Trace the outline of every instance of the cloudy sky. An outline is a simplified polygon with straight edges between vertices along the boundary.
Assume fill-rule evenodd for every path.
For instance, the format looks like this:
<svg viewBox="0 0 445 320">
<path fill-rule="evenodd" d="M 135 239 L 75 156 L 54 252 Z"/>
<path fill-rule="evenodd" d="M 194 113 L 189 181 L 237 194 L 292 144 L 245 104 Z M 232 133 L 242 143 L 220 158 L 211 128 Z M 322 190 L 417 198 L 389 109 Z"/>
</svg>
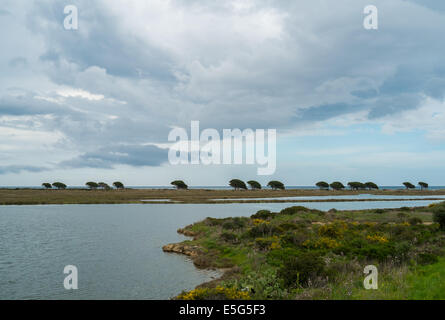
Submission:
<svg viewBox="0 0 445 320">
<path fill-rule="evenodd" d="M 82 185 L 89 180 L 112 182 L 119 179 L 128 185 L 166 185 L 173 179 L 183 179 L 191 185 L 225 185 L 230 178 L 256 179 L 263 183 L 272 177 L 257 176 L 257 166 L 237 166 L 169 165 L 165 147 L 170 130 L 175 127 L 190 128 L 190 121 L 199 119 L 201 128 L 277 129 L 277 168 L 273 177 L 291 185 L 312 185 L 319 180 L 362 181 L 372 180 L 381 185 L 397 185 L 404 181 L 426 181 L 433 185 L 445 185 L 445 5 L 444 1 L 398 0 L 322 0 L 292 1 L 248 0 L 226 1 L 194 0 L 153 0 L 139 1 L 107 0 L 33 1 L 2 0 L 0 17 L 0 185 L 39 185 L 43 182 L 59 180 L 71 185 Z M 379 30 L 363 29 L 363 8 L 371 3 L 379 9 Z M 80 13 L 78 30 L 64 30 L 64 6 L 74 4 Z"/>
</svg>

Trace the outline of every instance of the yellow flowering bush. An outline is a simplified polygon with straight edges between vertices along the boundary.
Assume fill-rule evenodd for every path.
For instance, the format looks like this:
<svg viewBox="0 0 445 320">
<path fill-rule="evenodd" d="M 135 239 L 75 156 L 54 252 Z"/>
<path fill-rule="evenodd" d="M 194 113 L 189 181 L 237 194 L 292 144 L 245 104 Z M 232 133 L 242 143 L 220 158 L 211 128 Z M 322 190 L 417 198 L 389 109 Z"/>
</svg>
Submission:
<svg viewBox="0 0 445 320">
<path fill-rule="evenodd" d="M 268 224 L 271 222 L 261 219 L 252 219 L 252 220 L 254 224 L 255 225 L 259 225 L 265 223 L 263 224 Z"/>
<path fill-rule="evenodd" d="M 255 239 L 255 243 L 257 247 L 263 250 L 270 249 L 277 249 L 281 248 L 280 241 L 278 237 L 276 236 L 272 236 L 274 237 L 260 238 L 262 237 L 258 238 Z"/>
<path fill-rule="evenodd" d="M 377 235 L 368 235 L 367 238 L 368 240 L 381 243 L 387 243 L 388 241 L 388 240 L 385 236 L 381 236 L 376 234 Z"/>
<path fill-rule="evenodd" d="M 348 228 L 347 224 L 343 222 L 335 222 L 331 224 L 322 225 L 318 230 L 318 235 L 323 236 L 334 238 L 342 238 L 345 232 Z"/>
<path fill-rule="evenodd" d="M 308 248 L 326 248 L 331 249 L 339 247 L 341 245 L 334 239 L 333 239 L 325 237 L 322 237 L 316 240 L 307 240 L 303 242 L 303 246 L 307 247 Z"/>
<path fill-rule="evenodd" d="M 218 286 L 214 288 L 197 288 L 188 292 L 183 293 L 177 296 L 176 299 L 181 300 L 249 300 L 250 296 L 248 292 L 241 291 L 233 287 L 229 288 L 221 286 Z"/>
</svg>

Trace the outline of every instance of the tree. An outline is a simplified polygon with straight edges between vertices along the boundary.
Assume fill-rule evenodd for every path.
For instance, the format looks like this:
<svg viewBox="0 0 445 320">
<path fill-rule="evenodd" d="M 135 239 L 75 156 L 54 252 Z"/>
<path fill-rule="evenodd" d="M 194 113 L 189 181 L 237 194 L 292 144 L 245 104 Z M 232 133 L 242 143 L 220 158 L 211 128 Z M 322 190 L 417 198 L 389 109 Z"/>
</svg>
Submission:
<svg viewBox="0 0 445 320">
<path fill-rule="evenodd" d="M 337 190 L 341 190 L 345 188 L 345 186 L 340 182 L 336 181 L 332 183 L 331 182 L 330 186 L 332 189 Z"/>
<path fill-rule="evenodd" d="M 181 189 L 188 189 L 188 188 L 187 184 L 183 183 L 185 182 L 181 180 L 176 180 L 172 182 L 171 181 L 171 185 L 175 186 L 178 190 Z"/>
<path fill-rule="evenodd" d="M 232 179 L 231 181 L 230 179 L 229 185 L 232 187 L 236 190 L 242 189 L 247 190 L 247 188 L 246 184 L 242 180 L 236 179 Z"/>
<path fill-rule="evenodd" d="M 46 189 L 51 189 L 52 187 L 53 186 L 49 183 L 42 183 L 42 187 L 44 187 Z"/>
<path fill-rule="evenodd" d="M 260 183 L 256 181 L 252 180 L 251 180 L 247 182 L 251 188 L 253 190 L 257 189 L 261 189 L 262 188 Z"/>
<path fill-rule="evenodd" d="M 90 182 L 92 181 L 88 182 L 85 185 L 89 188 L 93 190 L 97 189 L 100 186 L 95 182 Z"/>
<path fill-rule="evenodd" d="M 271 181 L 266 185 L 272 188 L 274 190 L 280 189 L 283 190 L 285 189 L 285 187 L 283 183 L 279 181 Z"/>
<path fill-rule="evenodd" d="M 110 190 L 111 188 L 107 183 L 103 182 L 99 182 L 98 185 L 98 187 L 104 190 Z"/>
<path fill-rule="evenodd" d="M 408 182 L 403 182 L 403 184 L 406 188 L 407 189 L 415 189 L 415 187 L 412 183 Z"/>
<path fill-rule="evenodd" d="M 55 182 L 51 185 L 54 187 L 58 189 L 58 190 L 62 189 L 66 189 L 68 187 L 63 183 L 59 182 Z"/>
<path fill-rule="evenodd" d="M 366 188 L 370 190 L 374 189 L 378 190 L 379 188 L 375 183 L 371 182 L 367 182 L 364 184 Z"/>
<path fill-rule="evenodd" d="M 352 189 L 350 190 L 356 190 L 363 189 L 365 188 L 365 184 L 364 184 L 360 182 L 348 182 L 348 186 Z"/>
<path fill-rule="evenodd" d="M 328 183 L 324 181 L 319 181 L 321 182 L 317 182 L 316 185 L 319 189 L 320 187 L 320 190 L 329 190 L 329 185 Z"/>
<path fill-rule="evenodd" d="M 428 183 L 422 182 L 418 182 L 418 184 L 421 188 L 421 190 L 426 189 L 428 189 L 429 186 Z"/>
<path fill-rule="evenodd" d="M 113 186 L 117 189 L 124 189 L 124 184 L 122 182 L 116 181 L 117 182 L 113 182 Z"/>
</svg>

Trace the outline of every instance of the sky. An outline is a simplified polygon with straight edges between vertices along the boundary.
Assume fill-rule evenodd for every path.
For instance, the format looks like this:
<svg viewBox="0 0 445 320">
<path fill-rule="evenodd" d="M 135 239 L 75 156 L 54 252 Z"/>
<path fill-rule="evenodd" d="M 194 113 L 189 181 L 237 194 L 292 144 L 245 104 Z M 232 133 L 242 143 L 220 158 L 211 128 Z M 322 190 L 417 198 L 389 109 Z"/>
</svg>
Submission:
<svg viewBox="0 0 445 320">
<path fill-rule="evenodd" d="M 231 178 L 253 179 L 265 184 L 270 180 L 280 180 L 289 185 L 313 185 L 318 181 L 373 181 L 381 185 L 399 185 L 405 181 L 425 181 L 432 185 L 445 185 L 445 40 L 445 5 L 444 1 L 396 0 L 323 0 L 291 1 L 249 0 L 227 1 L 193 0 L 96 0 L 44 1 L 4 0 L 0 9 L 0 186 L 39 185 L 43 182 L 62 181 L 69 185 L 82 185 L 87 181 L 121 181 L 128 185 L 168 185 L 172 180 L 181 179 L 192 185 L 226 185 Z M 174 128 L 190 128 L 191 121 L 199 121 L 201 129 L 277 129 L 276 171 L 270 176 L 257 175 L 257 165 L 171 165 L 168 160 L 168 134 Z M 378 30 L 365 30 L 363 8 L 370 4 L 378 7 Z M 78 7 L 78 30 L 65 30 L 64 24 L 66 4 Z"/>
</svg>

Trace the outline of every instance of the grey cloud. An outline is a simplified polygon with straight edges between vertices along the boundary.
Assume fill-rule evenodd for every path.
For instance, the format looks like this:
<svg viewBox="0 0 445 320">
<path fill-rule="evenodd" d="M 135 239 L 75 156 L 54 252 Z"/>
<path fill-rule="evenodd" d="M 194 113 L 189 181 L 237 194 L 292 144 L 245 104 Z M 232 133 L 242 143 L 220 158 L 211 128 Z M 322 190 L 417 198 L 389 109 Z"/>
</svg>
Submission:
<svg viewBox="0 0 445 320">
<path fill-rule="evenodd" d="M 11 60 L 10 59 L 9 65 L 12 67 L 23 67 L 27 65 L 28 63 L 26 58 L 22 57 L 18 57 Z"/>
<path fill-rule="evenodd" d="M 371 109 L 368 116 L 371 119 L 375 119 L 400 112 L 414 109 L 419 106 L 419 105 L 422 100 L 421 96 L 414 93 L 412 94 L 408 94 L 398 95 L 395 97 L 391 96 L 383 97 L 377 100 Z"/>
<path fill-rule="evenodd" d="M 90 66 L 98 66 L 106 69 L 109 74 L 117 76 L 138 78 L 145 77 L 155 78 L 161 81 L 172 81 L 174 77 L 170 68 L 171 62 L 168 53 L 161 49 L 146 43 L 143 38 L 138 38 L 128 33 L 123 33 L 119 27 L 120 23 L 117 17 L 110 13 L 106 3 L 77 0 L 73 2 L 79 9 L 79 29 L 88 27 L 88 32 L 64 30 L 62 24 L 65 17 L 63 13 L 64 3 L 57 2 L 39 1 L 35 3 L 33 14 L 29 15 L 29 21 L 30 29 L 37 33 L 44 34 L 48 51 L 41 56 L 42 60 L 59 64 L 61 59 L 65 59 L 84 69 Z M 44 26 L 40 22 L 42 18 L 52 22 Z M 35 15 L 36 11 L 40 15 Z"/>
<path fill-rule="evenodd" d="M 158 165 L 163 161 L 163 151 L 139 146 L 148 142 L 166 142 L 170 126 L 188 127 L 191 120 L 200 120 L 203 128 L 297 128 L 300 122 L 318 122 L 360 110 L 367 110 L 371 119 L 416 108 L 424 95 L 444 99 L 445 75 L 442 59 L 445 46 L 440 40 L 445 23 L 426 10 L 418 13 L 407 5 L 392 6 L 386 1 L 375 1 L 385 14 L 379 32 L 369 32 L 362 28 L 362 10 L 367 1 L 339 1 L 335 3 L 335 15 L 326 0 L 284 2 L 254 1 L 253 7 L 234 13 L 224 2 L 172 0 L 167 16 L 179 5 L 184 18 L 183 25 L 172 20 L 168 27 L 146 20 L 143 25 L 159 32 L 159 42 L 151 41 L 142 31 L 130 28 L 122 22 L 125 17 L 110 11 L 107 0 L 91 2 L 80 0 L 71 2 L 79 7 L 79 31 L 63 30 L 63 4 L 55 1 L 36 1 L 26 16 L 28 34 L 14 31 L 19 30 L 18 22 L 5 37 L 23 37 L 37 43 L 27 52 L 1 52 L 11 70 L 6 68 L 0 79 L 9 86 L 9 77 L 20 77 L 13 68 L 26 60 L 12 60 L 24 55 L 29 67 L 29 74 L 20 75 L 24 78 L 39 72 L 41 77 L 33 82 L 23 81 L 23 86 L 31 93 L 18 96 L 0 95 L 0 115 L 35 116 L 51 114 L 51 118 L 38 120 L 44 130 L 61 132 L 67 137 L 59 148 L 84 154 L 65 163 L 73 166 L 110 167 L 119 163 L 137 166 Z M 46 81 L 50 83 L 48 91 L 61 84 L 83 89 L 94 94 L 103 94 L 106 98 L 98 102 L 71 97 L 59 104 L 33 98 L 42 82 L 41 91 L 51 98 L 56 96 L 44 92 Z M 277 26 L 257 30 L 248 24 L 269 12 L 277 13 Z M 179 36 L 167 42 L 161 42 L 177 26 L 183 29 Z M 365 85 L 351 85 L 336 80 L 343 79 L 363 79 Z M 263 33 L 275 27 L 280 30 L 263 39 Z M 231 18 L 238 16 L 237 29 L 231 29 Z M 329 90 L 323 84 L 332 82 L 338 85 Z M 120 152 L 119 144 L 132 146 Z M 258 12 L 262 14 L 253 17 L 241 15 Z M 28 3 L 23 2 L 23 11 Z M 194 20 L 185 20 L 190 15 Z"/>
<path fill-rule="evenodd" d="M 432 10 L 441 12 L 445 12 L 445 4 L 443 1 L 431 0 L 404 0 L 407 1 L 412 2 L 424 7 L 428 8 Z"/>
<path fill-rule="evenodd" d="M 119 146 L 112 146 L 100 148 L 96 151 L 86 153 L 76 158 L 62 162 L 60 165 L 63 167 L 81 167 L 104 168 L 111 168 L 116 165 L 127 165 L 139 167 L 144 166 L 158 166 L 168 161 L 168 151 L 152 145 L 140 146 L 142 145 L 121 145 Z"/>
<path fill-rule="evenodd" d="M 306 121 L 310 122 L 327 120 L 338 116 L 358 111 L 363 108 L 363 106 L 341 103 L 325 105 L 311 107 L 306 109 L 300 110 L 295 118 L 301 121 Z"/>
<path fill-rule="evenodd" d="M 24 171 L 31 172 L 39 172 L 49 170 L 49 169 L 45 167 L 31 166 L 10 165 L 9 165 L 7 166 L 0 166 L 0 174 L 15 173 L 19 173 Z"/>
</svg>

